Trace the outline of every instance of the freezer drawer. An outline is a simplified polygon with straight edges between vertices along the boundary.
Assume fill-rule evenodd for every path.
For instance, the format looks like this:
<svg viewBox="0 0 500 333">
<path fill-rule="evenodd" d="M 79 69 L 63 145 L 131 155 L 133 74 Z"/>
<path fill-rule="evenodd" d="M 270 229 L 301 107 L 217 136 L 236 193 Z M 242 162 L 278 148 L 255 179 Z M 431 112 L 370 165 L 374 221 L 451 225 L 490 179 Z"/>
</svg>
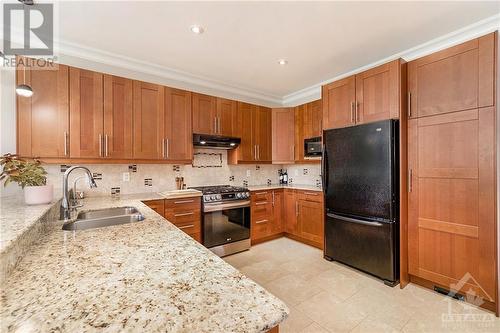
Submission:
<svg viewBox="0 0 500 333">
<path fill-rule="evenodd" d="M 382 279 L 388 284 L 393 284 L 399 279 L 398 230 L 398 223 L 394 222 L 374 222 L 346 217 L 328 213 L 325 219 L 325 256 L 329 259 L 337 261 L 353 267 Z"/>
</svg>

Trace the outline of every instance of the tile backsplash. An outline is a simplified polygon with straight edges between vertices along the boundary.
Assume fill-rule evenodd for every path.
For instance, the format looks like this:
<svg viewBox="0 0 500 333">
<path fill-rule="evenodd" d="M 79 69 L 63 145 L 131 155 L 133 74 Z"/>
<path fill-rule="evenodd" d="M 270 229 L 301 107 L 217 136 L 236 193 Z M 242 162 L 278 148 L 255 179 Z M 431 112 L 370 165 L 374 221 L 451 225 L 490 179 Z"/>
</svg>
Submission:
<svg viewBox="0 0 500 333">
<path fill-rule="evenodd" d="M 150 164 L 144 164 L 132 165 L 128 164 L 86 165 L 99 179 L 96 180 L 98 187 L 90 190 L 83 179 L 78 184 L 78 189 L 84 191 L 87 196 L 94 196 L 156 192 L 176 189 L 175 177 L 184 177 L 184 182 L 187 187 L 197 186 L 229 184 L 235 186 L 242 186 L 261 185 L 271 183 L 278 184 L 278 169 L 288 169 L 289 176 L 294 184 L 321 185 L 320 178 L 320 165 L 271 165 L 267 164 L 245 165 L 227 165 L 227 151 L 221 150 L 195 149 L 195 157 L 192 165 Z M 68 166 L 54 165 L 46 165 L 48 183 L 53 184 L 56 194 L 60 194 L 62 186 L 62 174 Z M 75 170 L 70 180 L 70 186 L 73 187 L 73 180 L 84 173 Z"/>
</svg>

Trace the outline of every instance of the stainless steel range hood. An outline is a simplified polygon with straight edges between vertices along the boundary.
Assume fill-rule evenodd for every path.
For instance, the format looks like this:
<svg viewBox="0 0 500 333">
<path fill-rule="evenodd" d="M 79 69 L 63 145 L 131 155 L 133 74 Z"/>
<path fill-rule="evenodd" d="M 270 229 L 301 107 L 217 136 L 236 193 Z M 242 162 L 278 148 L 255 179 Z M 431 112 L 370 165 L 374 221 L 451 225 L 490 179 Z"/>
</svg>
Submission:
<svg viewBox="0 0 500 333">
<path fill-rule="evenodd" d="M 233 149 L 238 147 L 241 142 L 241 138 L 223 136 L 209 135 L 197 134 L 193 134 L 193 146 L 197 148 L 220 149 Z"/>
</svg>

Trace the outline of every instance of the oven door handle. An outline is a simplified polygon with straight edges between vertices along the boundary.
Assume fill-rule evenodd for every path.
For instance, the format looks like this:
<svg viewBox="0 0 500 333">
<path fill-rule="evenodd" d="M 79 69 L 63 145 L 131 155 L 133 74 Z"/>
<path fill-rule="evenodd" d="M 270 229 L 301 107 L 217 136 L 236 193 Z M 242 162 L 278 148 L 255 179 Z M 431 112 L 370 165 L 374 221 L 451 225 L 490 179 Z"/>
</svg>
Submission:
<svg viewBox="0 0 500 333">
<path fill-rule="evenodd" d="M 203 213 L 220 211 L 229 209 L 240 208 L 250 207 L 250 200 L 247 200 L 247 201 L 227 203 L 206 204 L 204 204 L 203 211 Z"/>
</svg>

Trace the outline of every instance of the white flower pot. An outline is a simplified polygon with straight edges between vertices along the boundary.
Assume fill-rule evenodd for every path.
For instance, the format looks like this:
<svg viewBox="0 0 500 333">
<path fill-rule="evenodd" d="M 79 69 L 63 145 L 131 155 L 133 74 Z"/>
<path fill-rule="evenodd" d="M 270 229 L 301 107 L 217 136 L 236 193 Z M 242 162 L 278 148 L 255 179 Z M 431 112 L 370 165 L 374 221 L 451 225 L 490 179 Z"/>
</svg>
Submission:
<svg viewBox="0 0 500 333">
<path fill-rule="evenodd" d="M 25 203 L 29 205 L 47 204 L 52 202 L 53 198 L 53 185 L 44 185 L 42 186 L 25 186 L 24 191 Z"/>
</svg>

